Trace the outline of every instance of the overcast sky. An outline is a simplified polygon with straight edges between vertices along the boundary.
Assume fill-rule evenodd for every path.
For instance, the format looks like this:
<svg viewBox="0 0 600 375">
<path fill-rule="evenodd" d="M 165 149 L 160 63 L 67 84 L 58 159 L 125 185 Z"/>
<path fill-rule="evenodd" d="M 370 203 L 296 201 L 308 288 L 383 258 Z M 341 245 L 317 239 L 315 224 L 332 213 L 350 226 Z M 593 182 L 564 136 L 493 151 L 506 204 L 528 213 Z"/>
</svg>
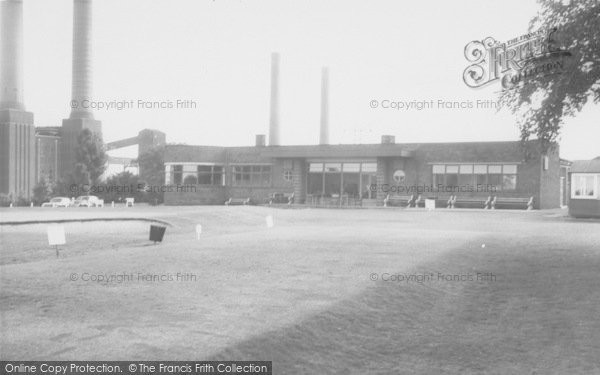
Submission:
<svg viewBox="0 0 600 375">
<path fill-rule="evenodd" d="M 94 113 L 102 121 L 105 142 L 133 136 L 141 129 L 152 128 L 164 131 L 169 142 L 208 145 L 253 145 L 255 135 L 268 133 L 270 69 L 270 54 L 274 51 L 281 53 L 281 119 L 283 144 L 315 144 L 318 140 L 321 66 L 330 67 L 330 118 L 332 143 L 379 143 L 381 134 L 394 134 L 397 142 L 429 142 L 517 140 L 518 132 L 515 119 L 506 112 L 497 113 L 494 109 L 430 109 L 403 111 L 370 107 L 371 100 L 414 101 L 460 101 L 497 100 L 498 83 L 476 91 L 463 84 L 462 74 L 467 64 L 462 52 L 468 42 L 491 36 L 504 42 L 527 32 L 528 21 L 536 14 L 537 4 L 531 0 L 486 1 L 476 0 L 447 1 L 347 0 L 340 1 L 244 0 L 103 0 L 94 3 L 94 100 L 103 101 L 147 101 L 196 101 L 197 108 L 102 110 Z M 58 126 L 70 113 L 72 0 L 25 0 L 25 98 L 27 109 L 34 112 L 36 126 Z M 585 159 L 600 155 L 597 141 L 600 137 L 598 106 L 588 106 L 577 118 L 567 120 L 561 141 L 561 156 L 570 159 Z M 134 149 L 125 149 L 120 154 L 135 156 Z"/>
</svg>

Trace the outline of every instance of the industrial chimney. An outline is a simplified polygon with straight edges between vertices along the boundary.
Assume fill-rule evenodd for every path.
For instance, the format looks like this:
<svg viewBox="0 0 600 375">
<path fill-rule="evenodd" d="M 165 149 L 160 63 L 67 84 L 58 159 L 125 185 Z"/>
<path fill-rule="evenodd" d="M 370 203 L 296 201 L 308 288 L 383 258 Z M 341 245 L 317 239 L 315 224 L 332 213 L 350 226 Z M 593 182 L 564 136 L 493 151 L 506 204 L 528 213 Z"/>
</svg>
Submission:
<svg viewBox="0 0 600 375">
<path fill-rule="evenodd" d="M 381 138 L 381 144 L 395 144 L 395 136 L 393 135 L 382 135 Z"/>
<path fill-rule="evenodd" d="M 76 162 L 74 150 L 77 144 L 77 138 L 84 129 L 88 129 L 102 139 L 102 125 L 100 121 L 95 120 L 91 109 L 86 101 L 93 100 L 92 93 L 92 15 L 93 0 L 73 0 L 73 18 L 72 84 L 71 109 L 70 118 L 63 120 L 61 132 L 61 141 L 59 169 L 60 176 L 65 177 L 74 171 Z"/>
<path fill-rule="evenodd" d="M 329 82 L 329 73 L 327 67 L 322 67 L 321 84 L 321 106 L 320 129 L 320 139 L 319 143 L 322 145 L 326 145 L 329 144 Z"/>
<path fill-rule="evenodd" d="M 280 58 L 278 53 L 272 53 L 271 60 L 271 82 L 270 113 L 269 136 L 269 146 L 276 146 L 280 145 L 279 109 L 279 62 Z"/>
<path fill-rule="evenodd" d="M 0 2 L 1 10 L 1 25 L 0 38 L 1 52 L 0 93 L 0 109 L 5 109 L 24 110 L 23 89 L 23 4 L 22 0 L 7 0 Z"/>
<path fill-rule="evenodd" d="M 264 147 L 266 144 L 265 140 L 266 136 L 263 134 L 257 134 L 255 140 L 255 146 L 258 147 Z"/>
<path fill-rule="evenodd" d="M 72 86 L 71 119 L 93 119 L 93 114 L 89 108 L 83 108 L 85 100 L 92 100 L 92 4 L 92 0 L 74 0 L 73 19 L 72 82 Z"/>
<path fill-rule="evenodd" d="M 9 195 L 18 196 L 22 194 L 26 197 L 31 197 L 33 188 L 36 182 L 35 145 L 35 130 L 33 113 L 25 111 L 23 95 L 23 0 L 5 0 L 0 2 L 1 17 L 0 22 L 0 70 L 0 193 Z"/>
</svg>

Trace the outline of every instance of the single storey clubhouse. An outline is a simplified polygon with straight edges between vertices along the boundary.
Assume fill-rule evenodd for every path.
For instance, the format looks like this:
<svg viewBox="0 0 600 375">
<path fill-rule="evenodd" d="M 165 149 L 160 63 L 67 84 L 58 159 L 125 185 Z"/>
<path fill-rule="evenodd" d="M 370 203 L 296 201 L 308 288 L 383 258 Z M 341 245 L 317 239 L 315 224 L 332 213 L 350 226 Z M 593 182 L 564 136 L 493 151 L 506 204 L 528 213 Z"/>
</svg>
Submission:
<svg viewBox="0 0 600 375">
<path fill-rule="evenodd" d="M 555 208 L 566 205 L 569 191 L 567 178 L 569 163 L 560 159 L 558 144 L 545 154 L 540 153 L 539 141 L 519 142 L 412 143 L 395 143 L 394 136 L 383 136 L 381 144 L 282 146 L 265 146 L 265 136 L 258 135 L 255 147 L 226 147 L 179 145 L 167 145 L 165 153 L 165 181 L 172 189 L 165 193 L 165 204 L 178 205 L 222 204 L 230 199 L 238 199 L 259 204 L 274 196 L 292 196 L 294 204 L 354 206 L 383 206 L 391 196 L 420 196 L 444 201 L 450 197 L 461 199 L 532 199 L 532 207 L 540 209 Z"/>
</svg>

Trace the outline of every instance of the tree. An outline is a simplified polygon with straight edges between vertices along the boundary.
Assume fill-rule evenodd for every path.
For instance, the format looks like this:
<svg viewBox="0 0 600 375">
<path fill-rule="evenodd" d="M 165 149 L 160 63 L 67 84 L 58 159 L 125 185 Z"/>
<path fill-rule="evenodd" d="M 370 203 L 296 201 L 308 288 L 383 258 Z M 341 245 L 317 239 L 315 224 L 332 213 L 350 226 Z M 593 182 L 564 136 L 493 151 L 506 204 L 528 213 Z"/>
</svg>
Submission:
<svg viewBox="0 0 600 375">
<path fill-rule="evenodd" d="M 77 145 L 75 149 L 75 158 L 76 162 L 73 176 L 76 184 L 92 184 L 97 183 L 100 177 L 104 172 L 106 168 L 107 157 L 105 152 L 103 143 L 101 137 L 88 129 L 84 129 L 79 135 L 77 139 Z"/>
<path fill-rule="evenodd" d="M 100 177 L 105 171 L 107 159 L 102 138 L 88 129 L 84 129 L 79 134 L 77 140 L 77 144 L 75 148 L 75 163 L 74 170 L 60 178 L 52 187 L 52 193 L 56 196 L 71 196 L 84 195 L 88 193 L 85 189 L 90 188 L 92 184 L 97 184 Z"/>
<path fill-rule="evenodd" d="M 125 171 L 110 177 L 106 180 L 105 184 L 101 185 L 101 186 L 106 188 L 98 194 L 100 198 L 105 200 L 105 202 L 113 202 L 111 201 L 119 202 L 123 201 L 128 197 L 133 197 L 136 202 L 144 201 L 145 195 L 143 188 L 144 185 L 138 176 L 126 171 Z"/>
<path fill-rule="evenodd" d="M 33 189 L 33 203 L 40 205 L 45 202 L 48 201 L 52 193 L 52 189 L 50 184 L 42 177 L 38 182 Z"/>
<path fill-rule="evenodd" d="M 147 185 L 147 192 L 146 197 L 150 203 L 162 203 L 164 199 L 165 169 L 164 164 L 164 147 L 154 147 L 138 157 L 137 161 L 139 168 L 140 177 Z"/>
<path fill-rule="evenodd" d="M 531 32 L 542 27 L 554 31 L 549 42 L 558 44 L 570 55 L 564 59 L 564 67 L 561 73 L 552 75 L 536 74 L 519 83 L 512 89 L 503 91 L 499 99 L 514 113 L 518 115 L 522 141 L 526 141 L 532 137 L 539 139 L 544 152 L 558 139 L 565 116 L 576 116 L 590 99 L 596 104 L 600 102 L 600 3 L 596 0 L 572 0 L 568 2 L 549 0 L 538 0 L 541 8 L 538 14 L 530 23 L 529 28 Z M 548 56 L 537 57 L 531 63 L 543 63 Z"/>
<path fill-rule="evenodd" d="M 58 196 L 71 197 L 74 195 L 78 195 L 79 191 L 79 186 L 75 184 L 72 174 L 69 174 L 66 178 L 62 178 L 57 181 L 51 187 L 51 192 L 52 196 Z"/>
</svg>

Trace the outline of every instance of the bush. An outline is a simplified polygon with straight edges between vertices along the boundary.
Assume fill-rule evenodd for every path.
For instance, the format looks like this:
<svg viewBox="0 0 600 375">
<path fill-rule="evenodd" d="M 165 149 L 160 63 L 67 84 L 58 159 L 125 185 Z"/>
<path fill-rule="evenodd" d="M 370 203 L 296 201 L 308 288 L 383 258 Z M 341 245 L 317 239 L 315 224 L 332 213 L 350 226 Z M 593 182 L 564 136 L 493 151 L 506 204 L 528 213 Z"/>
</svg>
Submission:
<svg viewBox="0 0 600 375">
<path fill-rule="evenodd" d="M 32 200 L 21 195 L 19 195 L 14 205 L 17 206 L 30 206 Z"/>
<path fill-rule="evenodd" d="M 126 171 L 110 177 L 99 186 L 107 187 L 104 192 L 99 192 L 97 195 L 106 202 L 124 202 L 126 198 L 133 197 L 136 203 L 144 201 L 144 191 L 137 188 L 143 185 L 143 183 L 138 176 Z"/>
<path fill-rule="evenodd" d="M 13 202 L 13 199 L 11 195 L 4 194 L 0 194 L 0 207 L 8 207 L 11 205 L 9 204 Z"/>
<path fill-rule="evenodd" d="M 52 192 L 51 186 L 46 181 L 43 177 L 33 188 L 33 201 L 35 205 L 40 205 L 50 199 Z"/>
</svg>

